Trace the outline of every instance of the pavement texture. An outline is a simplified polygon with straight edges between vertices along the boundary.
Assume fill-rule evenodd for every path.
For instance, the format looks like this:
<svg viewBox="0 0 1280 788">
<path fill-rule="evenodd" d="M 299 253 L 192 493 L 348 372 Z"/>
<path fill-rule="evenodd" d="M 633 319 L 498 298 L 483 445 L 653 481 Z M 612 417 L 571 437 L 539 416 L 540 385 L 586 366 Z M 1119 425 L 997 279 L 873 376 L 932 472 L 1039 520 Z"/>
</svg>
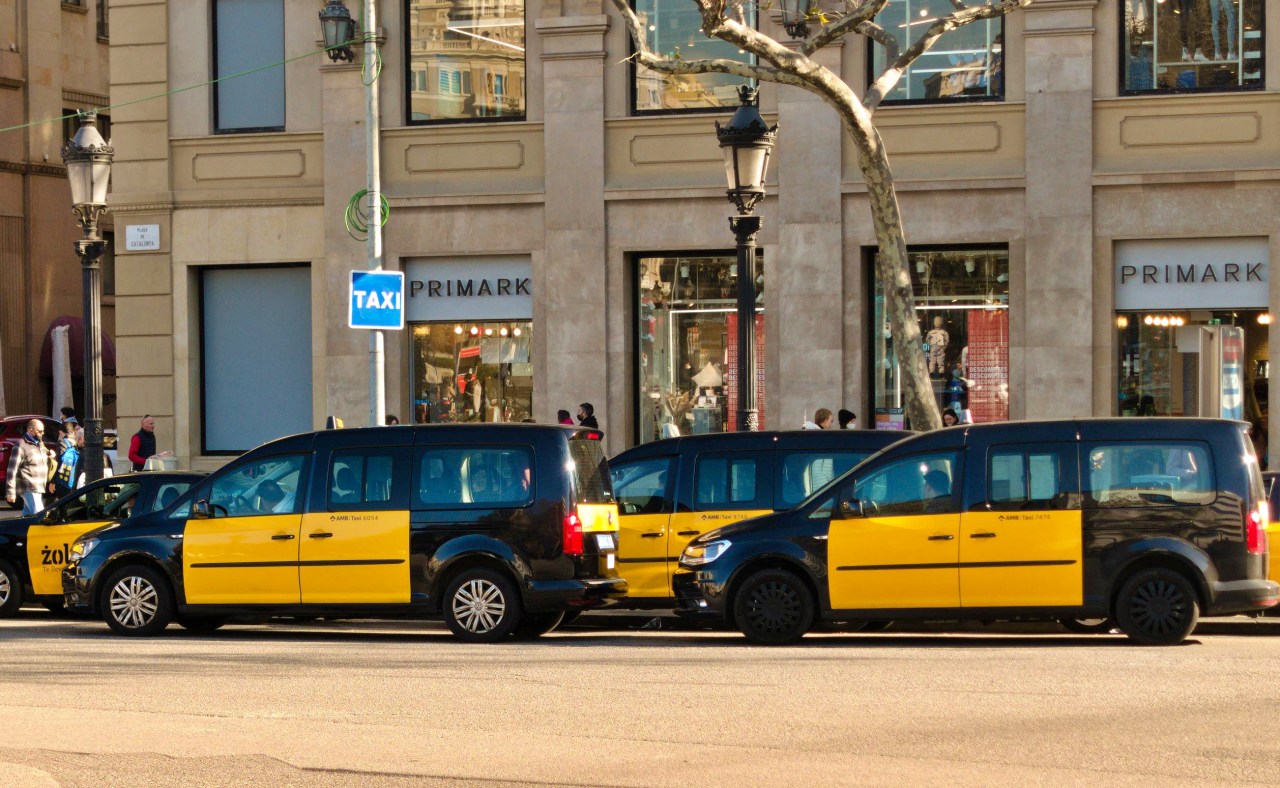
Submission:
<svg viewBox="0 0 1280 788">
<path fill-rule="evenodd" d="M 478 646 L 456 643 L 438 624 L 345 622 L 235 626 L 199 637 L 176 629 L 150 640 L 116 639 L 100 622 L 62 619 L 32 610 L 0 623 L 0 785 L 9 786 L 272 786 L 531 785 L 607 786 L 1024 785 L 1277 785 L 1280 779 L 1280 621 L 1218 620 L 1204 624 L 1191 643 L 1171 648 L 1137 648 L 1118 636 L 1073 636 L 1038 627 L 813 635 L 796 647 L 754 648 L 734 633 L 642 627 L 648 617 L 583 617 L 582 624 L 533 642 Z"/>
</svg>

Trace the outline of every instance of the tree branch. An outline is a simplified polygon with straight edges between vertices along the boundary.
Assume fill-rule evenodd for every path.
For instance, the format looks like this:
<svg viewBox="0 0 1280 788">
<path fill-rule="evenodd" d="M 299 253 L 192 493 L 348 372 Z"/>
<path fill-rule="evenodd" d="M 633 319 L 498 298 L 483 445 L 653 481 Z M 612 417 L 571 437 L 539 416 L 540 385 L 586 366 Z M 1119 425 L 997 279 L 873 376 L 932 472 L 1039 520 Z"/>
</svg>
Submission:
<svg viewBox="0 0 1280 788">
<path fill-rule="evenodd" d="M 889 0 L 864 0 L 864 2 L 834 24 L 823 28 L 817 35 L 805 42 L 799 51 L 806 55 L 810 55 L 823 47 L 855 30 L 858 26 L 874 19 L 888 4 Z"/>
<path fill-rule="evenodd" d="M 937 39 L 946 33 L 977 21 L 1003 16 L 1013 10 L 1029 5 L 1033 0 L 1001 0 L 997 4 L 959 10 L 934 22 L 917 41 L 897 58 L 874 82 L 864 97 L 864 105 L 873 112 L 883 99 L 893 88 L 910 65 L 933 46 Z"/>
<path fill-rule="evenodd" d="M 693 60 L 673 59 L 658 55 L 649 48 L 641 22 L 627 0 L 612 0 L 622 16 L 636 50 L 633 56 L 637 62 L 653 71 L 664 74 L 725 73 L 766 81 L 785 81 L 787 75 L 775 68 L 726 59 L 703 59 Z M 802 84 L 798 80 L 789 84 Z"/>
<path fill-rule="evenodd" d="M 856 28 L 856 32 L 861 34 L 885 47 L 887 54 L 886 61 L 891 62 L 897 59 L 900 53 L 899 44 L 897 38 L 885 30 L 875 22 L 869 21 L 863 23 Z"/>
</svg>

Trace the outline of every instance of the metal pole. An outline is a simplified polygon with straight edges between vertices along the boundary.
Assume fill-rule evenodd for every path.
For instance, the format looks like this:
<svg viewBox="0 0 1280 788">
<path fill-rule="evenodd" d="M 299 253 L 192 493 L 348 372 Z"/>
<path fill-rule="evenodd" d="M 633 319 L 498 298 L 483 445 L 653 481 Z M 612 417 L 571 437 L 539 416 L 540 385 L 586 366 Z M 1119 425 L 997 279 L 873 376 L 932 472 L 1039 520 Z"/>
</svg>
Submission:
<svg viewBox="0 0 1280 788">
<path fill-rule="evenodd" d="M 737 431 L 759 431 L 758 419 L 756 381 L 755 292 L 754 279 L 755 237 L 761 226 L 761 217 L 752 215 L 741 215 L 730 218 L 730 224 L 737 241 L 737 332 L 738 422 Z"/>
<path fill-rule="evenodd" d="M 368 215 L 367 266 L 370 271 L 380 271 L 383 267 L 381 216 L 379 103 L 377 87 L 377 25 L 375 0 L 364 0 L 364 60 L 362 68 L 362 78 L 368 68 L 371 76 L 366 81 L 367 181 Z M 370 333 L 370 426 L 384 425 L 386 409 L 384 346 L 384 332 L 373 329 Z"/>
<path fill-rule="evenodd" d="M 104 473 L 103 434 L 101 414 L 102 408 L 102 366 L 100 321 L 101 287 L 101 271 L 100 260 L 107 242 L 98 236 L 96 219 L 89 218 L 84 223 L 86 238 L 76 243 L 76 251 L 81 260 L 82 268 L 84 331 L 84 418 L 85 444 L 83 465 L 87 483 L 101 479 Z"/>
</svg>

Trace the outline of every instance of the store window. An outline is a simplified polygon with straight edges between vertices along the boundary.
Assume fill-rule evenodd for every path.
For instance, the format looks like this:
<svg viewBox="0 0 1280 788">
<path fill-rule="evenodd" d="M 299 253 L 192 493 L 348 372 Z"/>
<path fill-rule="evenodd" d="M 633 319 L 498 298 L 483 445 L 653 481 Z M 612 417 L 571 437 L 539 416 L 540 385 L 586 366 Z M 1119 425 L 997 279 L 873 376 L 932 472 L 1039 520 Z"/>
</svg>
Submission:
<svg viewBox="0 0 1280 788">
<path fill-rule="evenodd" d="M 884 97 L 885 102 L 945 100 L 987 100 L 1003 98 L 1003 17 L 972 23 L 944 34 L 908 68 L 892 91 Z M 952 5 L 944 0 L 891 0 L 876 19 L 880 26 L 896 37 L 902 50 L 908 48 L 939 16 L 953 12 Z M 872 80 L 885 71 L 888 61 L 885 47 L 873 43 L 869 48 Z"/>
<path fill-rule="evenodd" d="M 673 59 L 726 59 L 749 63 L 755 63 L 754 56 L 723 40 L 705 36 L 701 30 L 701 18 L 697 6 L 689 0 L 634 0 L 633 6 L 646 31 L 648 47 L 657 54 Z M 669 75 L 656 73 L 638 64 L 634 68 L 634 108 L 637 113 L 724 108 L 738 106 L 737 88 L 745 81 L 741 76 L 719 73 Z M 753 3 L 740 6 L 746 24 L 754 26 L 756 10 Z"/>
<path fill-rule="evenodd" d="M 414 384 L 414 423 L 478 422 L 519 422 L 532 417 L 533 374 L 531 361 L 532 323 L 528 321 L 497 321 L 493 322 L 458 322 L 414 324 L 412 328 L 413 346 L 411 360 L 411 373 Z"/>
<path fill-rule="evenodd" d="M 219 80 L 214 87 L 215 132 L 241 132 L 282 131 L 285 126 L 284 5 L 283 0 L 216 0 L 214 7 L 214 53 L 215 77 Z M 264 66 L 263 70 L 245 73 Z"/>
<path fill-rule="evenodd" d="M 1263 0 L 1124 0 L 1120 4 L 1124 34 L 1122 85 L 1125 92 L 1134 93 L 1157 91 L 1218 91 L 1234 88 L 1263 88 Z"/>
<path fill-rule="evenodd" d="M 736 259 L 731 255 L 717 256 L 649 256 L 637 258 L 637 315 L 639 403 L 639 442 L 645 442 L 669 436 L 734 431 L 736 427 L 737 371 L 737 294 Z M 765 295 L 762 258 L 758 257 L 755 269 L 756 307 L 756 388 L 760 430 L 766 426 L 764 378 L 764 311 Z"/>
<path fill-rule="evenodd" d="M 407 0 L 406 71 L 408 123 L 454 122 L 466 120 L 519 120 L 525 117 L 525 0 L 449 0 L 443 1 Z"/>
<path fill-rule="evenodd" d="M 1009 419 L 1009 378 L 1008 355 L 1009 315 L 1008 254 L 1006 250 L 911 250 L 909 264 L 917 314 L 933 394 L 941 410 L 952 410 L 961 422 L 980 423 Z M 883 290 L 871 259 L 875 288 L 873 311 L 873 400 L 877 429 L 909 429 L 904 416 L 904 400 L 900 370 L 892 342 L 892 326 L 886 321 Z"/>
</svg>

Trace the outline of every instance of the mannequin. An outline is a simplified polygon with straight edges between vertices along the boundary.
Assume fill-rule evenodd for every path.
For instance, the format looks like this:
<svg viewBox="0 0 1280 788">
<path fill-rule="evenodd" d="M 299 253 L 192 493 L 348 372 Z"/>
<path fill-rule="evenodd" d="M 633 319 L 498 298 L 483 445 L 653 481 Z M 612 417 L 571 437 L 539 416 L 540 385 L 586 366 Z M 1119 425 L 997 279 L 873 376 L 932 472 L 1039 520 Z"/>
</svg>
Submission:
<svg viewBox="0 0 1280 788">
<path fill-rule="evenodd" d="M 942 377 L 945 373 L 945 354 L 949 341 L 949 334 L 943 327 L 944 318 L 940 315 L 933 318 L 933 327 L 926 335 L 925 340 L 928 354 L 927 359 L 928 374 L 932 377 Z"/>
</svg>

